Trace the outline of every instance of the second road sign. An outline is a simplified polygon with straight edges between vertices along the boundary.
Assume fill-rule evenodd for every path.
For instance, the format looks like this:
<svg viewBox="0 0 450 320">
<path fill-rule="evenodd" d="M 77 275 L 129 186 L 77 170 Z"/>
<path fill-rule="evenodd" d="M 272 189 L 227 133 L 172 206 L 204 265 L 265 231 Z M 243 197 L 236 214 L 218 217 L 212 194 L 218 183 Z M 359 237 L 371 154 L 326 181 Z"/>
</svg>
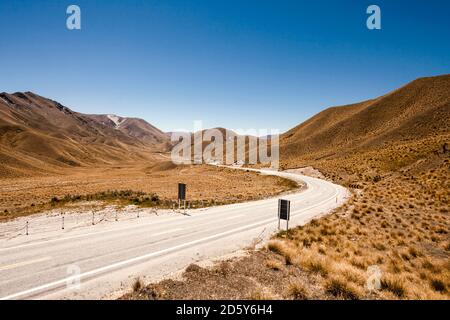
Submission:
<svg viewBox="0 0 450 320">
<path fill-rule="evenodd" d="M 178 185 L 178 200 L 186 200 L 186 184 L 180 183 Z"/>
</svg>

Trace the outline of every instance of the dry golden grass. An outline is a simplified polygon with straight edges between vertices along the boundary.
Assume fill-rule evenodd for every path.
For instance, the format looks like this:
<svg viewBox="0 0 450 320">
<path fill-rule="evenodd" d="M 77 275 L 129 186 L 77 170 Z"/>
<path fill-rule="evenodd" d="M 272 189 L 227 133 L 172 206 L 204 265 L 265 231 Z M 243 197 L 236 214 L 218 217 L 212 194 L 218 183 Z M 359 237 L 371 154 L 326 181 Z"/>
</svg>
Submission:
<svg viewBox="0 0 450 320">
<path fill-rule="evenodd" d="M 443 153 L 442 145 L 450 138 L 447 134 L 394 146 L 388 146 L 375 152 L 360 153 L 338 160 L 322 160 L 316 163 L 327 176 L 346 185 L 361 185 L 361 189 L 354 189 L 354 194 L 350 201 L 330 215 L 300 228 L 291 234 L 292 238 L 281 242 L 277 246 L 297 245 L 298 255 L 304 257 L 302 267 L 313 273 L 319 273 L 325 280 L 325 288 L 333 288 L 332 292 L 338 292 L 343 284 L 352 286 L 360 292 L 356 297 L 367 298 L 408 299 L 449 299 L 450 256 L 449 243 L 450 218 L 448 214 L 450 196 L 449 153 Z M 373 297 L 365 288 L 367 267 L 377 265 L 382 271 L 381 288 Z"/>
<path fill-rule="evenodd" d="M 278 271 L 283 269 L 283 265 L 280 261 L 273 259 L 271 259 L 266 262 L 266 266 L 270 269 Z"/>
<path fill-rule="evenodd" d="M 348 161 L 347 157 L 357 157 L 363 153 L 370 152 L 365 162 L 353 162 L 356 166 L 347 168 L 349 172 L 364 175 L 373 171 L 372 180 L 381 173 L 372 169 L 383 167 L 389 171 L 393 171 L 408 164 L 420 159 L 422 155 L 416 149 L 421 146 L 415 141 L 422 141 L 449 133 L 448 124 L 450 117 L 450 74 L 441 76 L 417 79 L 396 90 L 374 99 L 346 106 L 329 108 L 282 135 L 280 141 L 280 155 L 285 168 L 297 168 L 302 161 L 308 160 L 310 165 L 323 170 L 322 165 L 329 161 L 331 172 L 337 178 L 345 179 L 339 163 L 332 165 L 331 161 Z M 378 151 L 384 152 L 387 158 L 379 157 Z M 399 147 L 403 148 L 400 152 L 389 152 Z M 370 170 L 365 172 L 359 169 Z"/>
<path fill-rule="evenodd" d="M 342 276 L 338 275 L 334 275 L 325 281 L 324 288 L 325 286 L 326 291 L 335 297 L 339 299 L 357 300 L 362 297 L 364 293 L 362 289 L 346 279 Z"/>
</svg>

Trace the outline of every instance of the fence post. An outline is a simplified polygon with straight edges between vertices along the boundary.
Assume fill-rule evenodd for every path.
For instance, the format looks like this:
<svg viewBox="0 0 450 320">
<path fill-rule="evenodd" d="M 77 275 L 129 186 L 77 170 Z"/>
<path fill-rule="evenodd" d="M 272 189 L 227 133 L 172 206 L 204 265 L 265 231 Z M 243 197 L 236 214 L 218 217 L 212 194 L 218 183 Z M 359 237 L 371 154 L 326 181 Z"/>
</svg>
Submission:
<svg viewBox="0 0 450 320">
<path fill-rule="evenodd" d="M 64 230 L 64 214 L 62 217 L 62 230 Z"/>
<path fill-rule="evenodd" d="M 28 237 L 29 234 L 29 230 L 28 232 L 29 228 L 28 225 L 28 221 L 26 221 L 26 234 Z"/>
<path fill-rule="evenodd" d="M 94 217 L 95 213 L 93 210 L 92 215 L 92 225 L 94 225 Z"/>
</svg>

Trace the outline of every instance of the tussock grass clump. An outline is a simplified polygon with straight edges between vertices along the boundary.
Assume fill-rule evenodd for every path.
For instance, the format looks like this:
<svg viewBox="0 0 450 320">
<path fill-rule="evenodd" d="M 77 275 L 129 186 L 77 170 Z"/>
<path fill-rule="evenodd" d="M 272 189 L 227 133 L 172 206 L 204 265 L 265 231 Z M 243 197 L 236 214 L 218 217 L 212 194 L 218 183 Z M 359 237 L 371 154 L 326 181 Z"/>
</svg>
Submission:
<svg viewBox="0 0 450 320">
<path fill-rule="evenodd" d="M 268 249 L 269 250 L 275 253 L 282 255 L 284 248 L 284 243 L 278 240 L 274 240 L 269 242 L 267 247 Z"/>
<path fill-rule="evenodd" d="M 298 282 L 293 282 L 289 284 L 289 285 L 286 292 L 288 296 L 294 299 L 295 300 L 307 300 L 309 296 L 308 297 L 308 292 L 304 285 L 302 283 Z"/>
<path fill-rule="evenodd" d="M 333 276 L 325 282 L 325 287 L 326 291 L 332 295 L 337 298 L 349 300 L 357 300 L 361 298 L 362 292 L 358 288 L 358 287 L 351 283 L 347 280 L 341 276 Z"/>
<path fill-rule="evenodd" d="M 185 270 L 185 272 L 189 273 L 190 272 L 200 272 L 202 269 L 203 268 L 196 264 L 190 264 Z"/>
<path fill-rule="evenodd" d="M 341 263 L 333 266 L 333 273 L 336 274 L 341 275 L 347 280 L 353 283 L 363 286 L 365 285 L 367 278 L 367 277 L 366 273 L 353 266 L 345 264 L 346 263 Z"/>
<path fill-rule="evenodd" d="M 440 278 L 435 277 L 431 279 L 430 280 L 430 285 L 432 288 L 434 290 L 438 292 L 443 293 L 447 292 L 446 284 L 445 284 L 444 280 Z"/>
<path fill-rule="evenodd" d="M 281 270 L 283 267 L 282 263 L 277 260 L 273 259 L 269 259 L 271 260 L 266 261 L 266 266 L 270 269 L 277 271 Z"/>
<path fill-rule="evenodd" d="M 298 260 L 298 254 L 299 254 L 295 247 L 292 246 L 279 240 L 274 240 L 268 243 L 268 250 L 269 250 L 280 255 L 284 257 L 286 265 L 289 265 L 296 264 Z"/>
<path fill-rule="evenodd" d="M 382 290 L 386 290 L 392 293 L 399 298 L 404 298 L 406 295 L 407 290 L 406 288 L 404 279 L 399 276 L 396 276 L 389 275 L 382 277 L 380 282 L 381 284 L 381 288 Z"/>
<path fill-rule="evenodd" d="M 140 279 L 142 278 L 136 278 L 134 282 L 133 283 L 132 287 L 132 291 L 135 293 L 139 292 L 144 286 L 144 284 L 142 280 Z"/>
<path fill-rule="evenodd" d="M 318 274 L 322 276 L 327 276 L 330 271 L 330 265 L 326 259 L 320 256 L 313 253 L 305 253 L 303 257 L 300 261 L 301 266 L 307 270 L 314 273 Z"/>
</svg>

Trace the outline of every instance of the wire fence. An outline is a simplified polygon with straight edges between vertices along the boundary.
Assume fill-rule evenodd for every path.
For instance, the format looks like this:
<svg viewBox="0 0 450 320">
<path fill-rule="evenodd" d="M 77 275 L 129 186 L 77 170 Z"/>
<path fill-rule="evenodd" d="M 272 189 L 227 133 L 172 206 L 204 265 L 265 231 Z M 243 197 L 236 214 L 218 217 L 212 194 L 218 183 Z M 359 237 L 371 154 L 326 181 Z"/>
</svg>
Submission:
<svg viewBox="0 0 450 320">
<path fill-rule="evenodd" d="M 20 217 L 0 224 L 0 239 L 13 239 L 22 236 L 32 235 L 61 230 L 72 230 L 78 228 L 119 221 L 126 221 L 140 219 L 138 218 L 153 216 L 163 212 L 174 212 L 184 214 L 188 214 L 188 210 L 193 209 L 200 209 L 208 207 L 212 204 L 219 204 L 214 201 L 202 200 L 192 201 L 172 201 L 168 209 L 150 208 L 145 209 L 141 208 L 129 208 L 125 210 L 121 210 L 117 208 L 107 208 L 100 210 L 91 209 L 86 212 L 67 212 L 61 211 L 59 212 L 53 211 L 44 215 L 35 215 L 27 217 Z"/>
<path fill-rule="evenodd" d="M 0 239 L 12 239 L 17 237 L 37 234 L 61 230 L 70 230 L 82 227 L 94 226 L 104 223 L 110 223 L 118 221 L 129 221 L 151 216 L 157 215 L 163 212 L 179 212 L 183 213 L 184 208 L 178 209 L 178 203 L 173 203 L 172 209 L 162 209 L 154 208 L 146 209 L 138 208 L 123 210 L 117 209 L 91 210 L 87 212 L 54 212 L 43 215 L 38 215 L 27 217 L 22 217 L 6 222 L 0 224 Z M 190 204 L 186 203 L 186 209 L 190 209 Z"/>
</svg>

